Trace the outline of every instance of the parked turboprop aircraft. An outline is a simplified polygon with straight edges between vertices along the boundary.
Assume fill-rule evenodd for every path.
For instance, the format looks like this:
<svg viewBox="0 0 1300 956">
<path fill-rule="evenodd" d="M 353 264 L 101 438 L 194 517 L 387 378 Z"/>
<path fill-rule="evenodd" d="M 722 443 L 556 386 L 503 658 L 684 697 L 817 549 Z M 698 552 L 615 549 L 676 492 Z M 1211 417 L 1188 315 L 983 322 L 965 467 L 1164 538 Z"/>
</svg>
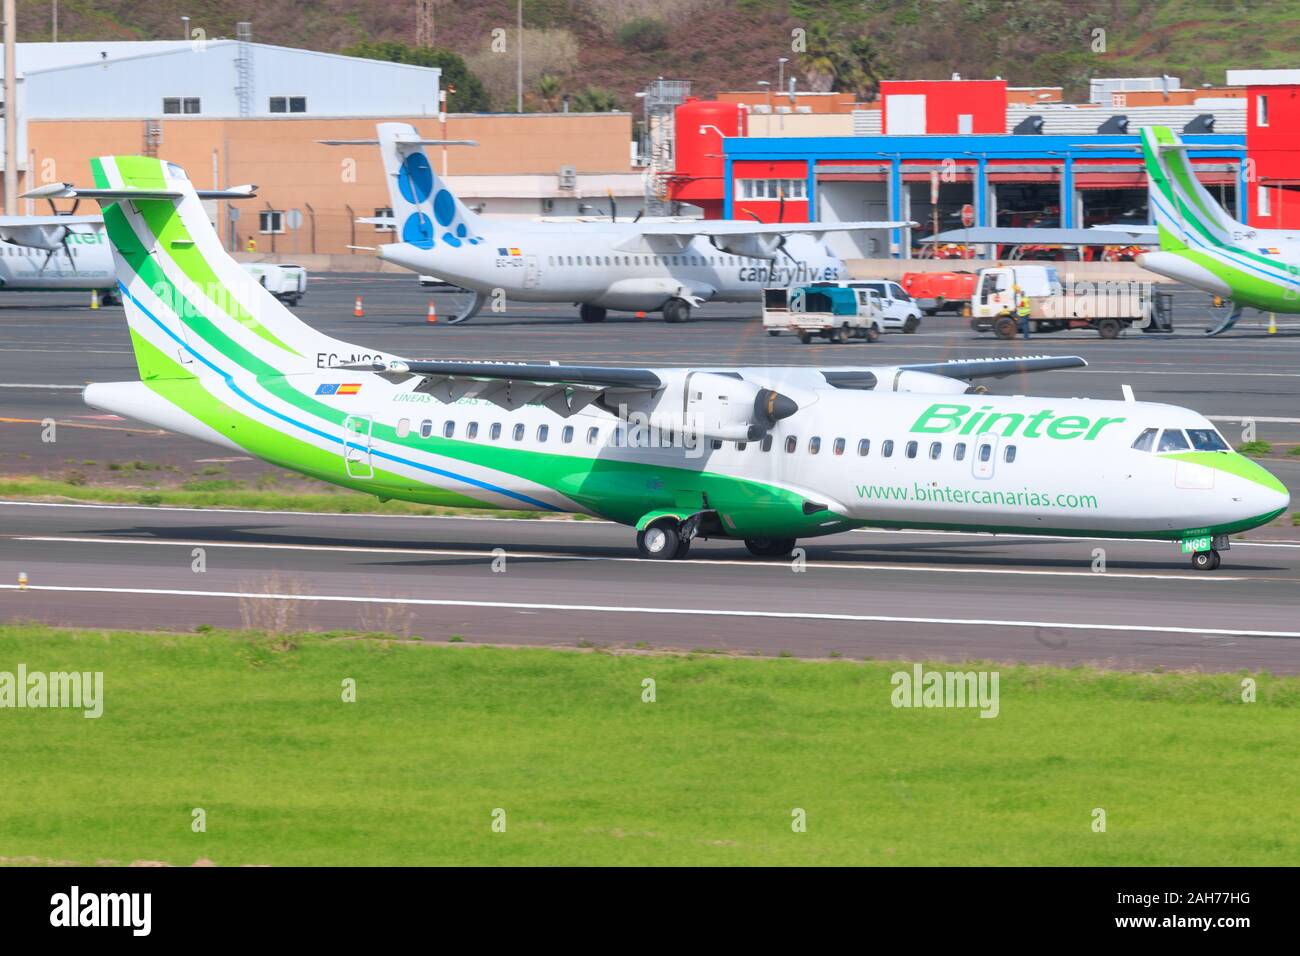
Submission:
<svg viewBox="0 0 1300 956">
<path fill-rule="evenodd" d="M 410 124 L 384 123 L 377 126 L 378 140 L 322 141 L 330 145 L 380 145 L 394 213 L 393 224 L 403 241 L 378 247 L 379 257 L 424 275 L 433 275 L 473 292 L 473 301 L 450 322 L 470 320 L 497 290 L 516 302 L 575 302 L 583 322 L 603 322 L 608 310 L 662 311 L 666 322 L 687 321 L 691 308 L 708 301 L 761 301 L 763 288 L 848 277 L 843 263 L 822 241 L 826 233 L 908 226 L 908 222 L 853 222 L 778 224 L 717 220 L 583 223 L 487 220 L 466 208 L 433 170 L 422 148 L 454 141 L 426 140 Z"/>
<path fill-rule="evenodd" d="M 33 291 L 100 290 L 110 296 L 117 290 L 111 252 L 99 216 L 54 215 L 45 216 L 0 216 L 0 289 Z"/>
<path fill-rule="evenodd" d="M 462 506 L 585 513 L 634 526 L 640 553 L 651 558 L 683 558 L 695 536 L 740 539 L 758 556 L 783 556 L 800 539 L 866 526 L 1180 540 L 1197 568 L 1216 568 L 1229 534 L 1261 525 L 1280 515 L 1290 500 L 1285 486 L 1258 464 L 1231 451 L 1209 420 L 1186 408 L 1139 402 L 992 396 L 970 388 L 976 379 L 1087 364 L 1075 357 L 1004 358 L 894 367 L 627 368 L 416 360 L 330 338 L 297 319 L 227 255 L 181 168 L 148 157 L 106 157 L 93 161 L 96 189 L 69 191 L 101 200 L 141 380 L 87 386 L 89 405 L 248 453 L 292 470 L 381 497 Z"/>
<path fill-rule="evenodd" d="M 922 241 L 979 244 L 1031 244 L 1064 246 L 1123 245 L 1158 246 L 1158 251 L 1144 252 L 1135 261 L 1145 269 L 1232 301 L 1232 308 L 1224 322 L 1206 333 L 1215 336 L 1233 327 L 1247 306 L 1270 312 L 1300 313 L 1300 231 L 1254 228 L 1231 217 L 1198 180 L 1187 154 L 1189 150 L 1222 148 L 1185 143 L 1169 127 L 1143 128 L 1140 147 L 1148 176 L 1148 205 L 1154 225 L 1131 227 L 1114 226 L 1089 229 L 984 227 L 946 232 Z M 1111 151 L 1129 147 L 1104 146 Z"/>
</svg>

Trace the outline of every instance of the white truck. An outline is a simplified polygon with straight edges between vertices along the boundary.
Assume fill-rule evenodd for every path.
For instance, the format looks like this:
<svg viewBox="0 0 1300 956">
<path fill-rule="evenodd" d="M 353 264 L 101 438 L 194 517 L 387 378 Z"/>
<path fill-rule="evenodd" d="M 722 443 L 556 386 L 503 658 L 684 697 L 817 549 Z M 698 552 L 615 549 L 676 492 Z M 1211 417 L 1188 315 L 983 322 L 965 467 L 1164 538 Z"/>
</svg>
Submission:
<svg viewBox="0 0 1300 956">
<path fill-rule="evenodd" d="M 979 271 L 969 309 L 971 327 L 978 332 L 992 331 L 1000 338 L 1009 339 L 1018 334 L 1017 296 L 1022 294 L 1028 299 L 1030 332 L 1039 334 L 1074 329 L 1093 329 L 1103 338 L 1114 339 L 1126 328 L 1137 328 L 1144 332 L 1172 332 L 1172 294 L 1152 292 L 1151 283 L 1141 281 L 1073 282 L 1068 289 L 1063 286 L 1056 267 L 1040 265 L 991 266 Z"/>
<path fill-rule="evenodd" d="M 811 283 L 811 287 L 833 286 L 856 289 L 866 289 L 876 292 L 880 299 L 883 325 L 886 331 L 899 331 L 909 334 L 916 332 L 921 323 L 921 308 L 897 281 L 882 279 L 850 279 L 852 280 L 822 281 Z"/>
<path fill-rule="evenodd" d="M 301 265 L 285 263 L 249 262 L 243 264 L 245 270 L 274 296 L 287 304 L 295 306 L 300 302 L 306 290 L 307 280 L 306 270 Z"/>
<path fill-rule="evenodd" d="M 879 295 L 871 289 L 853 289 L 840 286 L 812 285 L 764 289 L 763 324 L 770 335 L 779 335 L 783 330 L 797 334 L 804 344 L 810 343 L 815 335 L 837 344 L 854 339 L 877 342 L 884 330 L 883 311 Z"/>
</svg>

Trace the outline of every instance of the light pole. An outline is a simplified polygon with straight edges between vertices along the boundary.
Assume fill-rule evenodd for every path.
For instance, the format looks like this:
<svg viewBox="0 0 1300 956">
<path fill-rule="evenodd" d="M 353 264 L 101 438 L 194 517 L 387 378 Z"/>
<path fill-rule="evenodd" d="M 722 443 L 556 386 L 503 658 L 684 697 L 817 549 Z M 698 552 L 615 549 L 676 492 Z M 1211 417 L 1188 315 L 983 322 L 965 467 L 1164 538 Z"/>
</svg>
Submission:
<svg viewBox="0 0 1300 956">
<path fill-rule="evenodd" d="M 191 17 L 184 15 L 180 17 L 183 27 L 183 39 L 187 40 L 191 39 L 189 26 Z"/>
<path fill-rule="evenodd" d="M 784 82 L 784 72 L 785 64 L 789 61 L 789 57 L 778 57 L 778 71 L 779 71 L 777 88 L 779 92 L 784 91 L 785 87 Z M 779 123 L 779 127 L 783 132 L 784 126 L 784 114 L 782 114 Z"/>
<path fill-rule="evenodd" d="M 770 138 L 771 132 L 771 113 L 772 109 L 771 88 L 771 81 L 761 80 L 756 84 L 766 91 L 767 111 L 766 133 Z"/>
</svg>

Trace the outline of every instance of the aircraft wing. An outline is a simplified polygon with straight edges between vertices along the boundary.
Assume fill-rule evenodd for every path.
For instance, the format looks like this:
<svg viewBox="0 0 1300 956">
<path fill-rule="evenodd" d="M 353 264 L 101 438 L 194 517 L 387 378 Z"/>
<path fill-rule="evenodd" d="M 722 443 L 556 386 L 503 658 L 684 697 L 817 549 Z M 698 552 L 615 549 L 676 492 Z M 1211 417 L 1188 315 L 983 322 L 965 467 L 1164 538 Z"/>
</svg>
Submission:
<svg viewBox="0 0 1300 956">
<path fill-rule="evenodd" d="M 1087 367 L 1086 359 L 1076 356 L 1022 356 L 1007 358 L 962 359 L 938 363 L 847 368 L 841 367 L 820 370 L 827 383 L 836 388 L 847 389 L 875 390 L 885 383 L 892 383 L 901 372 L 915 372 L 970 382 L 978 378 L 1000 378 L 1019 373 Z"/>
<path fill-rule="evenodd" d="M 365 363 L 337 366 L 347 370 L 375 372 L 394 382 L 403 381 L 416 374 L 424 378 L 415 391 L 427 393 L 446 403 L 470 397 L 494 403 L 510 411 L 528 404 L 540 404 L 567 418 L 612 391 L 625 395 L 636 392 L 654 393 L 665 385 L 658 374 L 649 369 L 531 363 L 449 361 L 393 360 L 387 363 Z"/>
<path fill-rule="evenodd" d="M 1132 232 L 1121 226 L 1103 228 L 1089 228 L 979 227 L 947 231 L 919 240 L 922 244 L 945 243 L 974 245 L 991 244 L 1011 245 L 1080 246 L 1127 246 L 1131 245 L 1158 246 L 1158 237 L 1145 227 L 1134 227 Z"/>
<path fill-rule="evenodd" d="M 793 223 L 772 224 L 731 220 L 695 220 L 691 221 L 648 223 L 638 226 L 641 235 L 647 237 L 665 236 L 670 237 L 762 237 L 806 233 L 818 235 L 825 233 L 915 227 L 918 223 L 910 221 L 868 221 Z"/>
</svg>

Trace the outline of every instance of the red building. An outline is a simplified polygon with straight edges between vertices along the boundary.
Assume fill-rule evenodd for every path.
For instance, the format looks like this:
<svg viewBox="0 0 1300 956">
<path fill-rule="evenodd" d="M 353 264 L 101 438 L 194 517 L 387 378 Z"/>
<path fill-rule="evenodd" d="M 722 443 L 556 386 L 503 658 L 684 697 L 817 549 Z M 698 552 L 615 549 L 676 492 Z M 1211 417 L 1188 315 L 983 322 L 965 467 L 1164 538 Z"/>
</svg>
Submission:
<svg viewBox="0 0 1300 956">
<path fill-rule="evenodd" d="M 1248 224 L 1262 228 L 1300 228 L 1300 70 L 1230 70 L 1227 74 L 1229 84 L 1247 87 L 1247 179 L 1251 186 L 1248 207 Z"/>
<path fill-rule="evenodd" d="M 963 80 L 955 76 L 951 81 L 881 81 L 880 96 L 882 104 L 882 131 L 887 135 L 967 134 L 1000 134 L 1006 132 L 1007 83 L 1002 80 Z"/>
</svg>

